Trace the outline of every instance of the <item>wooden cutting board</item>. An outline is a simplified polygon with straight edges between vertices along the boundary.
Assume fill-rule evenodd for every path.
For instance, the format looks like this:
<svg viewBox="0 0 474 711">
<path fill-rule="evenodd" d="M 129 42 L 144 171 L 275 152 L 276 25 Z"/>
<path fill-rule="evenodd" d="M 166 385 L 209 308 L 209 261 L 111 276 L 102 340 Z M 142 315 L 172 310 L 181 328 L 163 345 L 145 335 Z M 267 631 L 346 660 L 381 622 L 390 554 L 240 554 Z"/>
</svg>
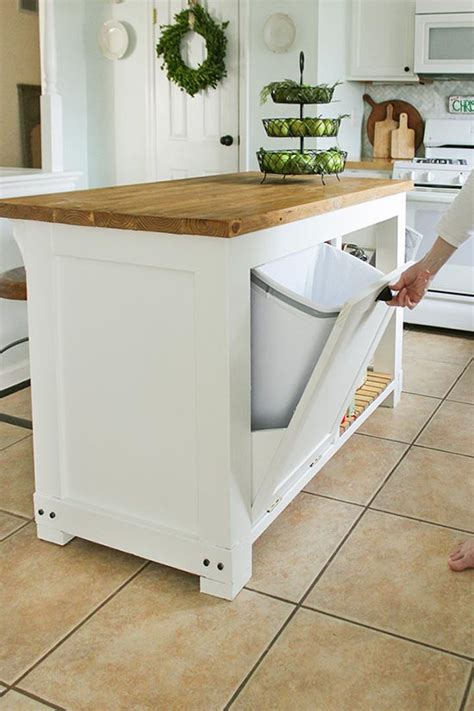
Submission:
<svg viewBox="0 0 474 711">
<path fill-rule="evenodd" d="M 415 153 L 415 133 L 414 129 L 408 128 L 408 117 L 406 113 L 401 113 L 399 119 L 399 128 L 392 131 L 391 136 L 391 157 L 397 159 L 410 159 L 414 157 Z"/>
<path fill-rule="evenodd" d="M 370 143 L 374 145 L 375 122 L 381 121 L 385 118 L 388 104 L 392 104 L 394 108 L 393 111 L 393 117 L 397 122 L 401 113 L 406 113 L 408 117 L 408 127 L 415 130 L 415 151 L 420 146 L 423 141 L 424 127 L 423 119 L 417 109 L 412 105 L 407 102 L 397 99 L 376 103 L 368 94 L 364 94 L 363 99 L 371 106 L 372 110 L 368 118 L 367 125 L 367 132 Z"/>
<path fill-rule="evenodd" d="M 393 105 L 388 103 L 386 115 L 384 121 L 378 121 L 375 123 L 374 140 L 374 149 L 373 154 L 375 158 L 389 158 L 391 150 L 391 135 L 394 130 L 398 128 L 398 122 L 393 119 Z"/>
</svg>

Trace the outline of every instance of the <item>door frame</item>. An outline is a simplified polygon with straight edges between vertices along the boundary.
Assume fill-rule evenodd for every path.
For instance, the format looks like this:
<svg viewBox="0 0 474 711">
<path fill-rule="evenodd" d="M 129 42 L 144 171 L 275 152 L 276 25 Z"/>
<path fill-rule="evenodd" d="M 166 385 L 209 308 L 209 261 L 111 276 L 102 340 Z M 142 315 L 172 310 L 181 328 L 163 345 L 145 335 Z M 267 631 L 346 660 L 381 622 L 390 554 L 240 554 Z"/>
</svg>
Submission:
<svg viewBox="0 0 474 711">
<path fill-rule="evenodd" d="M 249 49 L 248 42 L 242 42 L 241 38 L 248 37 L 250 0 L 231 0 L 238 4 L 238 16 L 239 20 L 238 35 L 238 138 L 239 145 L 238 158 L 238 172 L 247 171 L 249 167 L 248 145 L 249 127 Z M 156 75 L 157 61 L 155 53 L 155 26 L 160 23 L 156 19 L 156 0 L 147 0 L 149 7 L 149 15 L 152 19 L 149 26 L 148 39 L 149 48 L 148 55 L 147 79 L 148 89 L 147 93 L 148 107 L 147 113 L 146 148 L 147 153 L 146 162 L 147 179 L 151 181 L 157 181 L 157 157 L 156 90 Z"/>
</svg>

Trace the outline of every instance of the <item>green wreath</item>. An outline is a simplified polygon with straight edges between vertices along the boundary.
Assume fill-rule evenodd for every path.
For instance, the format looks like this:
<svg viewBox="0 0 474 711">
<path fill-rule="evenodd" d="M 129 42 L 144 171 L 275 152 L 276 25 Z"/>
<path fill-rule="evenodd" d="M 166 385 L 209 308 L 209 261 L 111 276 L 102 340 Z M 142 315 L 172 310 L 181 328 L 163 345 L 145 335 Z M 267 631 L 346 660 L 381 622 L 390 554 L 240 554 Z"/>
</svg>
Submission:
<svg viewBox="0 0 474 711">
<path fill-rule="evenodd" d="M 156 47 L 157 57 L 162 56 L 163 60 L 162 69 L 166 69 L 168 79 L 174 82 L 191 96 L 209 87 L 216 88 L 218 84 L 227 74 L 225 64 L 227 38 L 224 31 L 228 25 L 228 21 L 221 24 L 214 21 L 205 9 L 201 6 L 196 4 L 191 8 L 186 9 L 175 15 L 175 24 L 162 26 L 163 33 Z M 195 69 L 186 65 L 181 56 L 181 44 L 183 37 L 190 31 L 195 31 L 203 37 L 206 43 L 207 51 L 207 56 L 203 63 Z"/>
</svg>

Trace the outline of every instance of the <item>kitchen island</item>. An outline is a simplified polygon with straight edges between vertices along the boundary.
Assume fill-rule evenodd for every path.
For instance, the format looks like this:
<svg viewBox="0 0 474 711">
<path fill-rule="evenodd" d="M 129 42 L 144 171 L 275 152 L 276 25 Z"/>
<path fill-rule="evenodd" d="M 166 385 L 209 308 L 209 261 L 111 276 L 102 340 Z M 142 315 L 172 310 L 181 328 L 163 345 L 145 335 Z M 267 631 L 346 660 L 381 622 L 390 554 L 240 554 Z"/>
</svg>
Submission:
<svg viewBox="0 0 474 711">
<path fill-rule="evenodd" d="M 27 271 L 35 461 L 35 516 L 39 538 L 64 545 L 75 535 L 200 575 L 201 591 L 231 600 L 251 578 L 253 542 L 379 404 L 395 406 L 401 391 L 402 314 L 375 298 L 396 275 L 404 259 L 405 197 L 411 182 L 347 178 L 323 186 L 317 177 L 271 178 L 262 186 L 260 173 L 243 173 L 0 201 L 0 216 L 12 219 Z M 343 308 L 287 429 L 251 431 L 251 306 L 250 269 L 329 240 L 338 247 L 346 234 L 376 224 L 378 269 L 389 275 Z M 370 361 L 382 384 L 349 427 L 340 428 L 341 418 Z"/>
</svg>

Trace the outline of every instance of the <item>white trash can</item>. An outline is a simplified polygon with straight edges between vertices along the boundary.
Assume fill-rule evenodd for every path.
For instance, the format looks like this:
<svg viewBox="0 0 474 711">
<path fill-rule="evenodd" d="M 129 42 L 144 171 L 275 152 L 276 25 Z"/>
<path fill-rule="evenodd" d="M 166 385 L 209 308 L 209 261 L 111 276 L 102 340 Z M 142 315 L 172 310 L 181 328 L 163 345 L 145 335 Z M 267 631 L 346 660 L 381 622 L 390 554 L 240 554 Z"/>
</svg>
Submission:
<svg viewBox="0 0 474 711">
<path fill-rule="evenodd" d="M 313 248 L 294 254 L 252 270 L 251 282 L 252 348 L 252 430 L 286 428 L 289 423 L 344 303 L 382 277 L 382 272 L 347 253 L 324 243 Z"/>
</svg>

